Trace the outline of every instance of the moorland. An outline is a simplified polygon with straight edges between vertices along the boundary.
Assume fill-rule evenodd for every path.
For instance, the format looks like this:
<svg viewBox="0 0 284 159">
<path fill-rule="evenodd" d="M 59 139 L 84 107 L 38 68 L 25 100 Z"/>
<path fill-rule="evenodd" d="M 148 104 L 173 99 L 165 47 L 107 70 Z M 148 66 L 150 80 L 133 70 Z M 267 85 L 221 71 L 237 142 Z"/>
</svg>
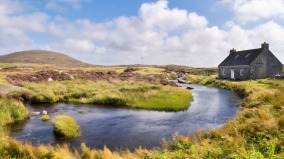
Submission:
<svg viewBox="0 0 284 159">
<path fill-rule="evenodd" d="M 54 64 L 24 63 L 17 63 L 13 61 L 7 63 L 1 63 L 0 78 L 1 86 L 0 113 L 0 133 L 0 158 L 283 158 L 284 154 L 284 83 L 282 79 L 266 79 L 246 81 L 230 81 L 217 79 L 217 68 L 196 68 L 172 65 L 164 66 L 148 66 L 142 65 L 120 66 L 81 66 L 73 67 Z M 230 120 L 220 128 L 198 132 L 195 137 L 174 134 L 172 140 L 164 141 L 162 147 L 151 149 L 146 149 L 139 147 L 132 151 L 124 150 L 111 151 L 106 147 L 101 150 L 88 148 L 83 142 L 80 150 L 74 150 L 67 145 L 49 146 L 44 145 L 34 146 L 30 143 L 20 142 L 10 137 L 8 125 L 24 120 L 28 120 L 30 114 L 23 102 L 44 103 L 66 102 L 102 104 L 133 109 L 146 109 L 162 111 L 180 111 L 188 108 L 192 99 L 190 91 L 177 86 L 171 81 L 187 73 L 184 79 L 192 83 L 231 90 L 242 98 L 241 110 L 236 117 Z"/>
</svg>

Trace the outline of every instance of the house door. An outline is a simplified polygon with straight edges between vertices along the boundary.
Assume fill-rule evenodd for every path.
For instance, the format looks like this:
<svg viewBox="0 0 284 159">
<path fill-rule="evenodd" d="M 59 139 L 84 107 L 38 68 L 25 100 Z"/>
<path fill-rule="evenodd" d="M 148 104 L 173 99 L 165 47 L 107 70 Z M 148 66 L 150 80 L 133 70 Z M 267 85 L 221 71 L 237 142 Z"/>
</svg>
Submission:
<svg viewBox="0 0 284 159">
<path fill-rule="evenodd" d="M 231 69 L 231 79 L 235 79 L 235 76 L 234 69 Z"/>
</svg>

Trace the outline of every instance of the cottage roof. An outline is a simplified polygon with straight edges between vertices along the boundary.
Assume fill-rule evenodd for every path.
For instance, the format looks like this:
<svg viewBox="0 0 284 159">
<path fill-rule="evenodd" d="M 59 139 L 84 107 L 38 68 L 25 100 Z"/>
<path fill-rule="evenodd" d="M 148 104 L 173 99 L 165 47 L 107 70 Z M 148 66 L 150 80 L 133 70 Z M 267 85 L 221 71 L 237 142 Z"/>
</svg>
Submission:
<svg viewBox="0 0 284 159">
<path fill-rule="evenodd" d="M 257 49 L 255 49 L 239 51 L 231 51 L 230 55 L 218 66 L 231 66 L 246 65 L 250 65 L 250 63 L 264 50 L 261 48 Z"/>
</svg>

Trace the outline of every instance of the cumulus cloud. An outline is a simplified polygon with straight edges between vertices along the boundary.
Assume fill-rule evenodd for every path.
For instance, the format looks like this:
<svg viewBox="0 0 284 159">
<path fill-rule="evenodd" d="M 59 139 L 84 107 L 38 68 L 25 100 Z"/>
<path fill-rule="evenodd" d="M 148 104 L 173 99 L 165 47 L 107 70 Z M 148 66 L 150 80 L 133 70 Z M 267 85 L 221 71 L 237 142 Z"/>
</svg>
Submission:
<svg viewBox="0 0 284 159">
<path fill-rule="evenodd" d="M 243 23 L 246 23 L 259 21 L 263 19 L 275 18 L 279 18 L 283 19 L 284 17 L 284 1 L 282 0 L 233 0 L 234 1 L 228 0 L 222 0 L 222 3 L 230 6 L 234 12 L 236 16 L 236 20 Z"/>
<path fill-rule="evenodd" d="M 34 12 L 15 14 L 16 10 L 8 13 L 5 8 L 11 7 L 7 2 L 5 7 L 0 3 L 0 44 L 2 53 L 7 53 L 7 51 L 29 48 L 44 48 L 51 50 L 62 52 L 89 63 L 108 65 L 123 64 L 136 64 L 142 62 L 141 58 L 144 58 L 144 64 L 176 64 L 201 67 L 217 66 L 228 54 L 229 49 L 234 47 L 238 50 L 256 48 L 260 47 L 260 44 L 267 40 L 271 45 L 271 50 L 283 61 L 284 57 L 280 52 L 284 49 L 283 45 L 284 27 L 275 21 L 271 20 L 254 26 L 249 29 L 245 28 L 235 20 L 226 23 L 226 27 L 222 28 L 215 26 L 209 26 L 209 21 L 203 16 L 201 16 L 194 12 L 176 8 L 169 8 L 168 1 L 164 0 L 160 0 L 152 3 L 144 3 L 137 12 L 137 16 L 123 16 L 107 21 L 98 23 L 87 19 L 78 19 L 73 21 L 61 16 L 50 17 L 46 14 L 42 12 Z M 50 36 L 56 40 L 53 42 L 42 45 L 35 45 L 32 37 L 28 33 L 38 33 L 43 36 Z M 242 2 L 237 6 L 243 6 L 244 0 L 236 0 Z M 247 4 L 256 0 L 250 0 Z M 243 19 L 238 19 L 241 21 L 247 21 Z M 32 19 L 30 22 L 25 19 Z"/>
</svg>

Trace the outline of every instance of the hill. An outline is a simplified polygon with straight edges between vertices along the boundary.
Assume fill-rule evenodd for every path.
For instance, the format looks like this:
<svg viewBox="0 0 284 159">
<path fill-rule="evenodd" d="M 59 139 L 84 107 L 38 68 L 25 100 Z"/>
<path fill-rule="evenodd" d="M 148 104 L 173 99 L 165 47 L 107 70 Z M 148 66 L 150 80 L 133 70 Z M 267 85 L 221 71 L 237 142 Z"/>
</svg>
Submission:
<svg viewBox="0 0 284 159">
<path fill-rule="evenodd" d="M 39 50 L 30 50 L 28 51 L 24 51 L 12 53 L 5 55 L 0 56 L 0 63 L 23 63 L 42 64 L 48 64 L 60 66 L 71 67 L 78 67 L 91 66 L 91 64 L 88 64 L 75 59 L 67 55 L 60 53 L 51 51 Z"/>
</svg>

